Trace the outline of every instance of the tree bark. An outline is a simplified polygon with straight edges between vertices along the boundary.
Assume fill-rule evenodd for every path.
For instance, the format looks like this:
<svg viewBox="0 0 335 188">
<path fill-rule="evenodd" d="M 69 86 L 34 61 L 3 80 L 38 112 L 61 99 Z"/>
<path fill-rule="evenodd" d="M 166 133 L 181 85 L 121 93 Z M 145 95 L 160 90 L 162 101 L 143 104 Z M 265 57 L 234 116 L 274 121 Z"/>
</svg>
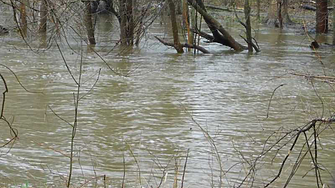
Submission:
<svg viewBox="0 0 335 188">
<path fill-rule="evenodd" d="M 327 0 L 317 0 L 316 5 L 316 33 L 327 33 L 328 31 L 328 13 L 327 4 Z"/>
<path fill-rule="evenodd" d="M 87 32 L 87 33 L 89 44 L 94 44 L 92 45 L 96 44 L 94 33 L 94 28 L 92 20 L 91 5 L 92 4 L 88 1 L 83 2 L 85 3 L 85 7 L 86 7 L 85 11 L 84 20 Z"/>
<path fill-rule="evenodd" d="M 172 27 L 173 36 L 174 40 L 174 47 L 177 51 L 179 53 L 184 53 L 183 47 L 181 45 L 179 40 L 178 29 L 177 23 L 176 21 L 176 17 L 175 6 L 173 0 L 168 0 L 169 7 L 170 11 L 170 16 Z"/>
<path fill-rule="evenodd" d="M 217 42 L 223 45 L 228 46 L 232 48 L 236 51 L 242 51 L 247 48 L 235 41 L 235 40 L 222 26 L 220 23 L 207 13 L 204 5 L 202 1 L 203 0 L 188 0 L 189 4 L 190 4 L 203 16 L 205 21 L 212 33 L 214 38 L 213 42 Z"/>
</svg>

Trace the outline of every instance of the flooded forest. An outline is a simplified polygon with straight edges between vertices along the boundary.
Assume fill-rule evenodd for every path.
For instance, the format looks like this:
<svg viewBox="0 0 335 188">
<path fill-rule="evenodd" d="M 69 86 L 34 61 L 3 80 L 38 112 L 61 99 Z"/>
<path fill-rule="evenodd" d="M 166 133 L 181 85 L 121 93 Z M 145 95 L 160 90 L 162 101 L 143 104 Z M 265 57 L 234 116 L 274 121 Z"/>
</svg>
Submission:
<svg viewBox="0 0 335 188">
<path fill-rule="evenodd" d="M 0 187 L 11 188 L 62 187 L 132 187 L 139 188 L 268 187 L 309 187 L 328 188 L 335 187 L 335 35 L 335 0 L 80 0 L 0 0 L 0 157 Z"/>
</svg>

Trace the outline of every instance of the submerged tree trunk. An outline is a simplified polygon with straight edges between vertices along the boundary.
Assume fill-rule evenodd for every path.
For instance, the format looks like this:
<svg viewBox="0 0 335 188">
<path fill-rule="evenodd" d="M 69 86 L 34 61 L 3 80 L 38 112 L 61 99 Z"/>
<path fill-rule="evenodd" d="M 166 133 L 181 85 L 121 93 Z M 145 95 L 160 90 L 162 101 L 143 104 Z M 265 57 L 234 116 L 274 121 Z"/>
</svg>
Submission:
<svg viewBox="0 0 335 188">
<path fill-rule="evenodd" d="M 316 5 L 316 33 L 327 33 L 328 31 L 328 13 L 327 4 L 327 0 L 317 0 Z"/>
<path fill-rule="evenodd" d="M 193 37 L 192 33 L 194 32 L 191 32 L 190 27 L 189 13 L 188 8 L 187 0 L 183 0 L 183 15 L 184 21 L 187 31 L 187 43 L 189 44 L 193 44 Z"/>
<path fill-rule="evenodd" d="M 47 17 L 48 11 L 47 0 L 41 0 L 40 9 L 40 18 L 39 29 L 39 33 L 44 34 L 46 34 L 47 28 Z"/>
<path fill-rule="evenodd" d="M 266 21 L 267 26 L 268 25 L 272 25 L 276 27 L 279 27 L 277 16 L 277 8 L 276 4 L 277 4 L 276 0 L 269 0 L 268 3 L 269 1 L 268 13 Z"/>
<path fill-rule="evenodd" d="M 289 7 L 289 0 L 283 0 L 283 16 L 284 22 L 288 24 L 292 24 L 293 22 L 290 18 L 288 11 Z"/>
<path fill-rule="evenodd" d="M 128 45 L 133 45 L 134 43 L 134 26 L 135 28 L 134 24 L 133 11 L 133 0 L 126 0 L 127 4 L 127 13 L 126 11 L 127 19 L 127 24 L 128 22 L 127 31 L 127 35 L 128 41 L 127 39 Z"/>
<path fill-rule="evenodd" d="M 94 28 L 92 18 L 92 14 L 91 3 L 88 1 L 83 2 L 85 3 L 85 7 L 86 7 L 85 11 L 84 20 L 87 32 L 87 33 L 89 44 L 96 44 L 94 33 Z"/>
<path fill-rule="evenodd" d="M 288 4 L 289 0 L 269 0 L 268 3 L 269 1 L 268 15 L 266 21 L 267 25 L 277 27 L 282 28 L 285 26 L 293 24 L 294 22 L 290 19 L 288 11 Z"/>
<path fill-rule="evenodd" d="M 176 18 L 176 14 L 175 5 L 173 1 L 174 0 L 167 0 L 168 5 L 170 10 L 170 16 L 172 28 L 174 43 L 172 43 L 166 42 L 156 36 L 154 37 L 158 40 L 165 45 L 170 46 L 175 48 L 178 53 L 184 53 L 183 47 L 184 48 L 193 48 L 196 50 L 198 50 L 204 53 L 210 53 L 210 52 L 203 48 L 195 44 L 191 43 L 193 38 L 189 35 L 188 37 L 189 39 L 187 43 L 181 44 L 179 39 L 178 28 Z M 187 26 L 189 23 L 187 16 L 185 16 L 186 13 L 184 11 L 185 20 Z M 186 11 L 185 9 L 183 10 Z M 186 1 L 188 0 L 184 0 Z"/>
<path fill-rule="evenodd" d="M 277 0 L 277 16 L 279 23 L 279 28 L 283 28 L 283 22 L 282 7 L 282 2 L 281 0 Z"/>
<path fill-rule="evenodd" d="M 211 38 L 211 42 L 216 42 L 226 46 L 228 46 L 232 48 L 236 51 L 242 51 L 246 48 L 245 47 L 237 42 L 223 27 L 220 23 L 211 16 L 208 14 L 202 1 L 203 0 L 188 0 L 189 4 L 190 4 L 203 16 L 206 23 L 214 36 Z"/>
<path fill-rule="evenodd" d="M 174 40 L 174 47 L 177 51 L 179 53 L 184 53 L 184 51 L 182 46 L 179 40 L 178 29 L 176 18 L 176 14 L 175 7 L 173 0 L 168 0 L 169 7 L 170 11 L 170 15 L 172 27 L 173 36 Z"/>
<path fill-rule="evenodd" d="M 134 26 L 133 11 L 133 7 L 132 0 L 119 0 L 120 4 L 119 6 L 120 24 L 120 29 L 121 33 L 120 34 L 121 40 L 121 44 L 125 45 L 129 45 L 132 46 L 134 42 Z"/>
<path fill-rule="evenodd" d="M 253 52 L 252 40 L 251 29 L 250 15 L 251 9 L 249 4 L 249 0 L 245 0 L 245 4 L 244 8 L 246 24 L 246 33 L 248 46 L 248 50 L 249 52 Z"/>
</svg>

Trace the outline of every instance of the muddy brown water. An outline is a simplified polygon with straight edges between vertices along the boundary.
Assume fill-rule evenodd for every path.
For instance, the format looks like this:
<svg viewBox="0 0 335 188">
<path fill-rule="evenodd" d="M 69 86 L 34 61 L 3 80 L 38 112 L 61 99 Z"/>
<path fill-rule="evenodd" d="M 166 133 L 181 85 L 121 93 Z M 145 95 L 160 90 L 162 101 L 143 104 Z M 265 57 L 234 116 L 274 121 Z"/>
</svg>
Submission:
<svg viewBox="0 0 335 188">
<path fill-rule="evenodd" d="M 219 182 L 219 168 L 218 159 L 208 138 L 193 119 L 206 131 L 210 134 L 219 153 L 224 172 L 223 187 L 231 187 L 239 185 L 247 173 L 248 167 L 247 160 L 253 161 L 261 152 L 265 141 L 271 133 L 283 127 L 287 130 L 297 127 L 322 114 L 326 117 L 334 110 L 334 86 L 319 82 L 310 82 L 303 77 L 294 76 L 289 73 L 296 73 L 333 76 L 335 65 L 334 51 L 330 49 L 320 51 L 321 63 L 315 53 L 308 46 L 309 40 L 305 35 L 258 26 L 255 31 L 262 52 L 257 54 L 235 53 L 228 49 L 217 44 L 202 43 L 204 47 L 214 53 L 209 55 L 186 53 L 181 55 L 157 42 L 153 36 L 171 37 L 166 25 L 155 22 L 142 42 L 141 48 L 126 50 L 111 46 L 109 30 L 114 26 L 101 18 L 97 25 L 97 36 L 98 44 L 95 48 L 113 69 L 127 76 L 118 76 L 108 69 L 103 61 L 83 45 L 83 84 L 80 95 L 87 93 L 95 82 L 101 69 L 99 80 L 93 89 L 79 102 L 79 121 L 75 144 L 75 155 L 73 181 L 74 187 L 104 187 L 103 175 L 107 184 L 114 187 L 121 187 L 125 170 L 125 180 L 128 187 L 157 187 L 163 178 L 163 187 L 171 187 L 173 183 L 176 160 L 179 165 L 178 179 L 180 183 L 187 150 L 189 154 L 184 182 L 185 187 L 217 187 Z M 69 167 L 69 157 L 71 127 L 52 113 L 48 106 L 64 119 L 72 123 L 74 115 L 73 94 L 77 89 L 55 45 L 46 51 L 36 51 L 39 42 L 30 41 L 36 53 L 31 51 L 14 31 L 8 35 L 1 36 L 0 63 L 9 67 L 16 73 L 23 85 L 31 91 L 43 92 L 43 94 L 26 92 L 9 71 L 2 67 L 0 72 L 6 79 L 9 89 L 6 100 L 5 115 L 19 132 L 19 138 L 7 154 L 8 147 L 0 149 L 0 187 L 18 187 L 22 185 L 33 187 L 61 187 L 65 185 Z M 270 181 L 276 174 L 289 148 L 285 147 L 273 161 L 274 151 L 262 159 L 256 167 L 254 185 L 249 186 L 259 187 Z M 322 133 L 320 144 L 319 162 L 331 172 L 335 170 L 334 132 L 330 129 Z M 73 35 L 69 40 L 76 54 L 62 41 L 61 46 L 73 75 L 77 78 L 79 73 L 80 58 L 80 38 Z M 302 187 L 315 185 L 313 166 L 308 156 L 291 182 L 290 187 Z M 284 168 L 282 177 L 276 182 L 276 186 L 284 184 L 299 151 L 297 149 Z M 2 122 L 0 138 L 3 144 L 9 137 L 8 128 Z M 277 90 L 272 101 L 268 118 L 266 118 L 269 100 L 274 89 L 281 84 L 285 85 Z M 331 177 L 324 172 L 324 182 L 329 183 Z M 230 29 L 237 34 L 240 30 Z M 322 98 L 323 106 L 318 96 Z"/>
</svg>

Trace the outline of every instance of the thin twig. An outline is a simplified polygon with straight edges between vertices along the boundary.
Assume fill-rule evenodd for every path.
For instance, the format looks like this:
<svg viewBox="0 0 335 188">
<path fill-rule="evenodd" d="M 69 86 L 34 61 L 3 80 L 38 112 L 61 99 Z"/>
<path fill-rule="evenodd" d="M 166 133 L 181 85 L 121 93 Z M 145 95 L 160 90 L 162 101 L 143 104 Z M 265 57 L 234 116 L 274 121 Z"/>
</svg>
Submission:
<svg viewBox="0 0 335 188">
<path fill-rule="evenodd" d="M 0 66 L 3 66 L 4 67 L 11 72 L 17 81 L 20 86 L 27 92 L 29 93 L 33 93 L 44 94 L 43 92 L 39 92 L 33 91 L 28 90 L 22 83 L 16 74 L 12 69 L 7 66 L 3 64 L 0 64 Z"/>
<path fill-rule="evenodd" d="M 266 119 L 269 117 L 269 111 L 272 99 L 276 90 L 281 87 L 285 85 L 286 84 L 282 84 L 278 86 L 273 90 L 273 91 L 270 98 L 267 110 Z"/>
</svg>

